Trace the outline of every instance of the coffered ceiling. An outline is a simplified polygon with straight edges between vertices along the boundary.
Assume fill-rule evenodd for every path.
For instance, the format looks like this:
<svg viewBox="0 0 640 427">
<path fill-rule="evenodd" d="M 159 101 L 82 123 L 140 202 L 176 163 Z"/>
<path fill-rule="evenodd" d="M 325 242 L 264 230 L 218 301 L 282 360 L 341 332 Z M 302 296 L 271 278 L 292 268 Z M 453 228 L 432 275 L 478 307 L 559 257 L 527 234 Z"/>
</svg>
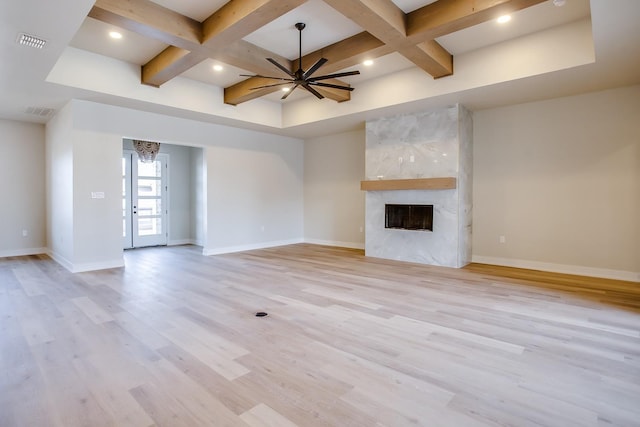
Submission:
<svg viewBox="0 0 640 427">
<path fill-rule="evenodd" d="M 593 79 L 605 73 L 601 62 L 597 75 L 583 77 L 563 88 L 552 89 L 551 74 L 559 84 L 569 81 L 568 70 L 579 71 L 596 62 L 598 43 L 607 58 L 614 36 L 636 37 L 638 5 L 634 0 L 567 0 L 562 8 L 553 5 L 551 0 L 141 0 L 59 0 L 58 9 L 45 0 L 26 0 L 0 5 L 1 43 L 0 89 L 7 92 L 14 104 L 0 99 L 0 116 L 40 122 L 48 118 L 25 116 L 26 107 L 58 108 L 68 99 L 79 98 L 197 119 L 302 136 L 326 132 L 328 122 L 337 129 L 360 122 L 365 118 L 443 103 L 464 102 L 475 108 L 573 93 L 608 86 Z M 281 88 L 251 89 L 274 81 L 240 74 L 287 77 L 265 58 L 272 58 L 294 72 L 298 67 L 298 32 L 294 26 L 297 21 L 308 25 L 302 33 L 302 68 L 307 69 L 322 56 L 328 60 L 315 74 L 320 75 L 357 70 L 362 74 L 327 82 L 354 87 L 354 92 L 316 87 L 327 99 L 318 100 L 306 91 L 297 90 L 283 102 Z M 22 31 L 48 40 L 42 53 L 15 46 L 15 39 Z M 633 76 L 639 60 L 626 58 L 628 70 L 612 72 L 610 86 L 638 82 Z M 498 25 L 497 16 L 511 14 L 511 22 Z M 613 21 L 620 20 L 616 28 L 605 29 L 612 34 L 597 34 Z M 635 53 L 639 48 L 629 40 L 621 42 Z M 42 89 L 40 96 L 26 89 L 31 85 Z M 122 39 L 109 38 L 110 31 L 120 31 Z M 34 65 L 28 72 L 16 62 Z M 526 86 L 525 81 L 539 85 L 539 91 Z M 361 64 L 367 59 L 375 61 L 370 67 Z"/>
<path fill-rule="evenodd" d="M 106 36 L 109 27 L 128 30 L 137 36 L 137 43 L 127 42 L 130 62 L 141 63 L 141 83 L 157 87 L 203 63 L 232 66 L 236 79 L 224 83 L 224 103 L 234 105 L 280 91 L 281 87 L 254 89 L 260 86 L 272 84 L 273 80 L 256 77 L 241 79 L 239 75 L 249 73 L 279 77 L 288 77 L 264 58 L 272 58 L 292 72 L 298 68 L 298 35 L 294 27 L 295 22 L 309 23 L 304 35 L 305 54 L 302 60 L 302 69 L 307 70 L 322 57 L 328 60 L 318 72 L 335 73 L 354 68 L 366 60 L 373 60 L 394 53 L 397 62 L 403 67 L 415 66 L 434 78 L 446 77 L 454 73 L 454 56 L 437 39 L 492 21 L 498 17 L 539 5 L 547 0 L 457 0 L 388 0 L 373 2 L 358 0 L 250 0 L 195 2 L 136 0 L 97 0 L 72 45 L 100 53 L 109 53 L 102 42 L 96 43 L 96 33 Z M 548 19 L 532 14 L 520 18 L 521 22 L 538 23 L 528 29 L 538 31 L 554 25 L 588 16 L 588 3 L 575 1 L 557 10 Z M 350 91 L 316 88 L 323 95 L 338 102 L 349 101 Z M 137 57 L 131 55 L 131 46 L 148 45 Z M 479 35 L 474 47 L 497 39 Z M 346 81 L 328 80 L 331 84 L 348 85 Z M 381 71 L 389 73 L 389 64 Z"/>
</svg>

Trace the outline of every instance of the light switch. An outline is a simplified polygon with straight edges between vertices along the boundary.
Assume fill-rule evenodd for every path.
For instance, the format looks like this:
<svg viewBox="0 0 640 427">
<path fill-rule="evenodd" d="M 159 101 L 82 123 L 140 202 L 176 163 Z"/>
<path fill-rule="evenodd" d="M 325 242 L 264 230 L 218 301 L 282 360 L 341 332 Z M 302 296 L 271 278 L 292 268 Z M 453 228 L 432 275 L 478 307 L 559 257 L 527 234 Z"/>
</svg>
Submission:
<svg viewBox="0 0 640 427">
<path fill-rule="evenodd" d="M 91 198 L 96 199 L 104 199 L 105 197 L 105 193 L 103 192 L 91 192 Z"/>
</svg>

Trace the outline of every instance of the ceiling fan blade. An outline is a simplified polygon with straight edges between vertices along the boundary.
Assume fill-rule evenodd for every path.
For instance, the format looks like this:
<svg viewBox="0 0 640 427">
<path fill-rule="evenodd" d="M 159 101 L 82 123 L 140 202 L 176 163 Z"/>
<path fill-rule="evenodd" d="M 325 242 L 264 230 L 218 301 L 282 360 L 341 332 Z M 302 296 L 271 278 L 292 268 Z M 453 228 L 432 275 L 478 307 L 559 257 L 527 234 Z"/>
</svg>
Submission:
<svg viewBox="0 0 640 427">
<path fill-rule="evenodd" d="M 319 99 L 323 99 L 324 97 L 324 96 L 314 89 L 306 82 L 301 84 L 303 85 L 302 86 L 311 93 Z"/>
<path fill-rule="evenodd" d="M 291 81 L 287 81 L 285 82 L 277 83 L 266 85 L 259 86 L 255 87 L 249 88 L 249 90 L 254 90 L 258 89 L 269 88 L 279 86 L 286 85 L 291 83 Z"/>
<path fill-rule="evenodd" d="M 292 80 L 288 78 L 276 77 L 271 76 L 257 75 L 253 74 L 253 75 L 244 74 L 240 74 L 241 77 L 261 78 L 262 78 L 278 80 L 285 80 L 290 81 Z"/>
<path fill-rule="evenodd" d="M 308 78 L 323 65 L 328 61 L 324 58 L 320 58 L 316 63 L 305 72 L 303 78 L 306 79 Z"/>
<path fill-rule="evenodd" d="M 312 77 L 307 80 L 312 81 L 313 81 L 330 79 L 343 77 L 347 76 L 358 75 L 360 74 L 360 72 L 356 70 L 357 71 L 352 71 L 348 72 L 338 73 L 327 75 L 316 77 Z"/>
<path fill-rule="evenodd" d="M 266 58 L 267 60 L 268 61 L 290 76 L 293 78 L 295 78 L 295 74 L 293 73 L 285 67 L 280 64 L 272 58 Z"/>
<path fill-rule="evenodd" d="M 308 84 L 322 87 L 326 87 L 331 88 L 343 90 L 353 91 L 354 89 L 353 87 L 336 85 L 332 84 L 316 82 L 308 82 Z"/>
<path fill-rule="evenodd" d="M 299 84 L 295 84 L 292 88 L 281 97 L 281 100 L 285 100 L 293 91 L 293 90 L 299 86 Z"/>
</svg>

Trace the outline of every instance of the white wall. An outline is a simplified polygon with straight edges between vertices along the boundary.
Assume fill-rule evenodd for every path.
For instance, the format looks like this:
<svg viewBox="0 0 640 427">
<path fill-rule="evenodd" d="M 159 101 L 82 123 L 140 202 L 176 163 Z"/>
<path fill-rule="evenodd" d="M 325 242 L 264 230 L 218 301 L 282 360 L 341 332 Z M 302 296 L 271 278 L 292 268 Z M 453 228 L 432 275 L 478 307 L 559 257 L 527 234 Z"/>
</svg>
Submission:
<svg viewBox="0 0 640 427">
<path fill-rule="evenodd" d="M 304 235 L 307 242 L 354 248 L 364 248 L 365 193 L 360 190 L 360 181 L 364 179 L 365 171 L 365 133 L 364 129 L 356 131 L 326 136 L 305 141 L 304 150 Z"/>
<path fill-rule="evenodd" d="M 640 85 L 618 89 L 481 111 L 474 113 L 474 176 L 473 261 L 640 281 Z M 499 244 L 499 236 L 505 236 L 507 243 Z"/>
<path fill-rule="evenodd" d="M 51 128 L 51 141 L 71 139 L 72 143 L 73 165 L 73 229 L 71 233 L 77 248 L 71 251 L 65 266 L 73 271 L 115 266 L 122 262 L 121 215 L 121 158 L 123 137 L 157 141 L 163 143 L 203 147 L 203 196 L 201 201 L 205 217 L 202 225 L 204 254 L 213 254 L 303 241 L 303 145 L 301 140 L 212 124 L 193 121 L 89 102 L 73 100 L 62 112 L 70 111 L 71 119 Z M 56 201 L 53 205 L 52 217 L 60 216 L 67 209 Z M 86 197 L 93 191 L 105 191 L 105 198 L 97 200 Z M 56 164 L 62 160 L 53 154 L 47 162 L 60 171 Z"/>
<path fill-rule="evenodd" d="M 225 140 L 207 148 L 205 156 L 207 167 L 207 241 L 205 252 L 210 254 L 302 242 L 303 238 L 303 144 L 299 140 L 272 138 L 268 142 L 264 136 L 257 136 L 234 141 Z"/>
<path fill-rule="evenodd" d="M 2 207 L 0 211 L 0 256 L 8 256 L 44 253 L 46 244 L 45 226 L 46 222 L 45 195 L 45 131 L 43 125 L 4 120 L 0 120 L 0 196 Z M 27 231 L 27 236 L 23 236 L 23 230 Z"/>
<path fill-rule="evenodd" d="M 73 226 L 74 254 L 72 271 L 83 271 L 124 266 L 122 247 L 122 141 L 117 134 L 109 134 L 82 129 L 72 129 L 73 149 Z M 104 192 L 105 198 L 92 198 L 92 192 Z"/>
</svg>

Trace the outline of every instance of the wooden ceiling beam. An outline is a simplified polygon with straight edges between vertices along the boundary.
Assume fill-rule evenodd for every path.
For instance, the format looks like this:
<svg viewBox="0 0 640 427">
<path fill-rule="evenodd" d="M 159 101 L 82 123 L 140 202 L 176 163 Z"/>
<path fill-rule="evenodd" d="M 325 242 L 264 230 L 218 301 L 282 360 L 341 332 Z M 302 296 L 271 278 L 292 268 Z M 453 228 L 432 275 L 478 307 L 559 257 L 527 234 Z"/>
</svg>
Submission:
<svg viewBox="0 0 640 427">
<path fill-rule="evenodd" d="M 294 71 L 294 62 L 240 39 L 307 0 L 232 0 L 208 18 L 202 24 L 147 0 L 97 0 L 89 16 L 165 42 L 171 45 L 142 68 L 142 81 L 157 87 L 208 57 L 217 59 L 230 65 L 264 75 L 280 75 L 265 58 L 270 57 Z M 433 76 L 442 77 L 453 73 L 453 59 L 450 53 L 436 42 L 435 38 L 493 19 L 498 15 L 512 12 L 532 6 L 546 0 L 439 0 L 406 15 L 391 0 L 325 0 L 325 2 L 367 30 L 302 57 L 304 69 L 323 57 L 329 59 L 322 69 L 328 74 L 358 65 L 365 59 L 373 59 L 397 51 Z M 262 84 L 255 77 L 225 89 L 225 102 L 233 105 L 271 93 L 278 89 L 250 90 Z M 323 94 L 331 99 L 344 100 L 349 99 L 349 91 L 335 91 L 336 95 L 323 90 Z M 346 83 L 337 81 L 341 86 Z"/>
<path fill-rule="evenodd" d="M 407 38 L 418 43 L 426 40 L 430 40 L 495 19 L 502 15 L 507 14 L 542 3 L 547 0 L 439 0 L 407 14 Z"/>
<path fill-rule="evenodd" d="M 155 87 L 159 87 L 163 84 L 186 71 L 192 67 L 207 59 L 207 57 L 196 52 L 193 52 L 173 46 L 169 46 L 158 55 L 142 66 L 141 71 L 141 83 Z"/>
<path fill-rule="evenodd" d="M 147 0 L 97 0 L 87 16 L 163 42 L 167 44 L 189 50 L 193 50 L 194 46 L 199 46 L 202 39 L 202 25 L 197 21 Z"/>
<path fill-rule="evenodd" d="M 237 105 L 279 91 L 281 87 L 276 87 L 260 89 L 251 89 L 260 86 L 274 84 L 273 80 L 253 77 L 255 78 L 249 78 L 231 86 L 224 88 L 224 104 Z"/>
<path fill-rule="evenodd" d="M 394 52 L 395 50 L 367 32 L 362 32 L 355 35 L 337 42 L 306 55 L 302 57 L 303 69 L 307 69 L 312 66 L 315 62 L 321 58 L 325 58 L 329 61 L 322 68 L 323 72 L 328 73 L 332 73 L 361 64 L 365 59 L 374 59 Z"/>
<path fill-rule="evenodd" d="M 202 24 L 202 46 L 199 50 L 205 49 L 207 55 L 197 52 L 182 56 L 167 57 L 163 60 L 156 57 L 152 60 L 156 65 L 158 72 L 152 76 L 153 83 L 162 84 L 180 74 L 210 56 L 216 56 L 217 50 L 222 49 L 248 35 L 280 16 L 304 3 L 307 0 L 234 0 L 227 3 L 205 20 Z M 143 83 L 151 84 L 150 80 L 145 81 L 143 77 Z M 151 62 L 142 67 L 147 69 Z"/>
<path fill-rule="evenodd" d="M 265 59 L 269 57 L 272 58 L 282 65 L 293 70 L 293 61 L 265 49 L 259 47 L 243 40 L 239 40 L 215 52 L 215 59 L 219 60 L 225 63 L 244 70 L 249 70 L 254 73 L 265 75 L 273 75 L 279 72 L 271 63 Z"/>
<path fill-rule="evenodd" d="M 162 41 L 170 46 L 142 67 L 142 82 L 157 87 L 187 70 L 208 57 L 218 58 L 218 52 L 222 49 L 225 63 L 254 71 L 262 67 L 262 62 L 268 64 L 264 57 L 280 58 L 268 52 L 266 56 L 251 56 L 253 52 L 267 52 L 247 43 L 237 45 L 235 50 L 228 47 L 249 34 L 281 15 L 297 7 L 307 0 L 234 0 L 227 3 L 202 23 L 160 6 L 148 0 L 97 0 L 88 16 Z M 248 63 L 258 66 L 246 68 L 239 65 Z"/>
<path fill-rule="evenodd" d="M 221 48 L 231 43 L 235 42 L 252 33 L 277 18 L 305 3 L 308 0 L 234 0 L 227 3 L 203 22 L 203 45 L 212 48 Z"/>
<path fill-rule="evenodd" d="M 325 0 L 326 3 L 348 18 L 362 27 L 370 34 L 397 51 L 425 71 L 435 77 L 440 77 L 451 74 L 453 67 L 451 55 L 441 55 L 442 46 L 435 57 L 430 56 L 430 51 L 419 48 L 415 42 L 411 45 L 407 43 L 406 30 L 406 14 L 390 0 L 352 0 L 348 2 L 341 0 Z"/>
</svg>

